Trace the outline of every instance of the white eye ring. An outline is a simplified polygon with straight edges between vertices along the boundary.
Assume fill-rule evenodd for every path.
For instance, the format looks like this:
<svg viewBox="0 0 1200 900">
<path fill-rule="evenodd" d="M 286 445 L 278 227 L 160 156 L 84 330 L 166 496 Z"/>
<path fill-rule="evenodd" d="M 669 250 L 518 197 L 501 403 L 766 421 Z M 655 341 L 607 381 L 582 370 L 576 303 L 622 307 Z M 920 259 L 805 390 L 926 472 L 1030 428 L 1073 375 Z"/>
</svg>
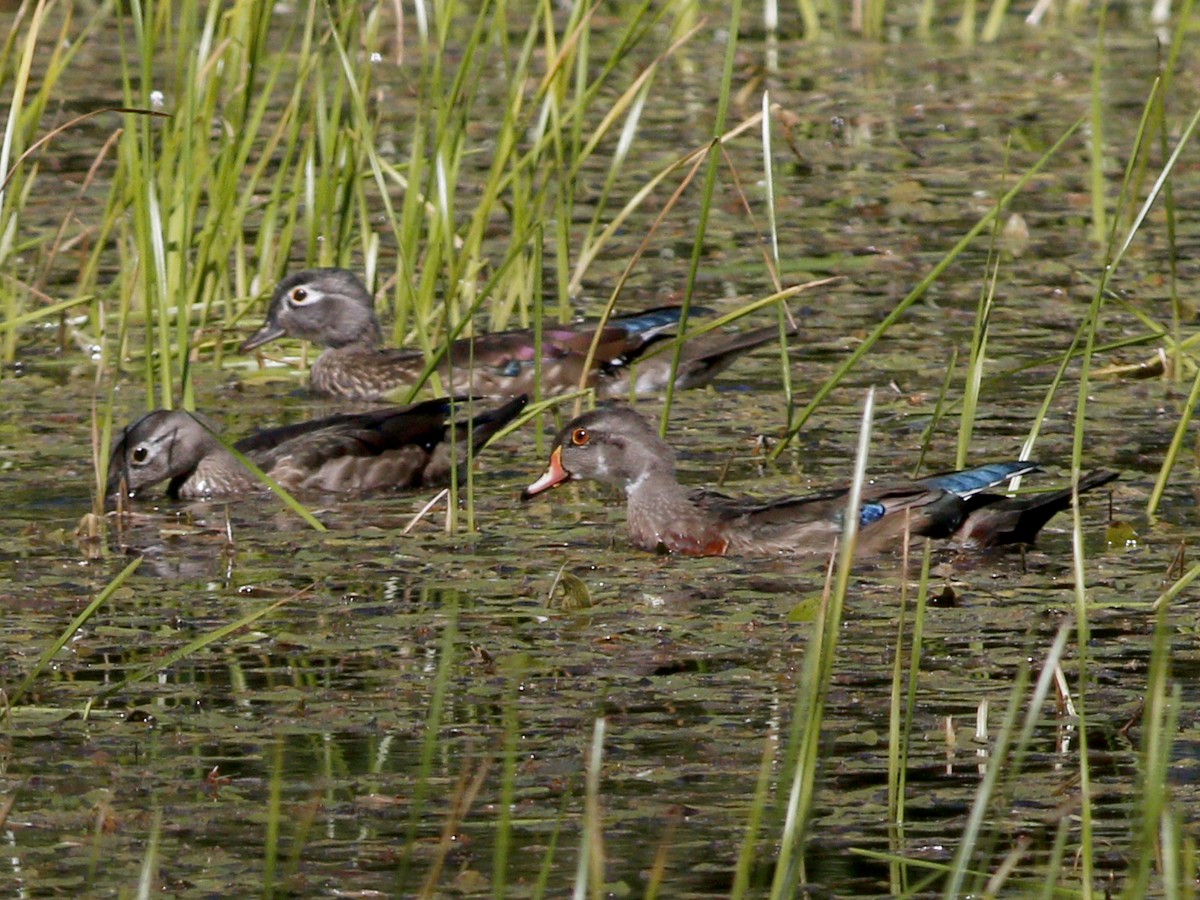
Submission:
<svg viewBox="0 0 1200 900">
<path fill-rule="evenodd" d="M 298 307 L 310 305 L 320 301 L 324 295 L 319 291 L 307 286 L 301 285 L 293 288 L 288 292 L 287 297 L 289 305 L 293 307 Z"/>
<path fill-rule="evenodd" d="M 149 448 L 145 445 L 139 445 L 132 450 L 131 459 L 134 464 L 139 465 L 145 464 L 148 460 L 150 455 Z"/>
</svg>

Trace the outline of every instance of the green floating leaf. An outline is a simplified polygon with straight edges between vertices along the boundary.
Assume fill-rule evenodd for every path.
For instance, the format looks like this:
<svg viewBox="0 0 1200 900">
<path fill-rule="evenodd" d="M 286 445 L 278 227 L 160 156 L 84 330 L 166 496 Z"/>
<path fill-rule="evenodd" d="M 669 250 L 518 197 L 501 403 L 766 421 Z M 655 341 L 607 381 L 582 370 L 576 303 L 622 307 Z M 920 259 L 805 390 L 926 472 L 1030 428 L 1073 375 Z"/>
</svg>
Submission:
<svg viewBox="0 0 1200 900">
<path fill-rule="evenodd" d="M 561 572 L 552 590 L 548 605 L 551 609 L 558 609 L 569 611 L 589 608 L 593 606 L 588 586 L 582 579 L 570 573 Z"/>
<path fill-rule="evenodd" d="M 793 623 L 811 623 L 816 620 L 821 604 L 821 595 L 817 593 L 809 596 L 795 605 L 788 614 L 787 621 Z"/>
<path fill-rule="evenodd" d="M 1133 547 L 1139 543 L 1137 531 L 1129 521 L 1116 520 L 1108 524 L 1106 528 L 1106 541 L 1109 547 L 1116 548 Z"/>
<path fill-rule="evenodd" d="M 835 738 L 835 743 L 843 745 L 849 744 L 867 747 L 874 747 L 881 744 L 881 737 L 879 732 L 873 729 L 868 729 L 863 731 L 840 735 Z"/>
</svg>

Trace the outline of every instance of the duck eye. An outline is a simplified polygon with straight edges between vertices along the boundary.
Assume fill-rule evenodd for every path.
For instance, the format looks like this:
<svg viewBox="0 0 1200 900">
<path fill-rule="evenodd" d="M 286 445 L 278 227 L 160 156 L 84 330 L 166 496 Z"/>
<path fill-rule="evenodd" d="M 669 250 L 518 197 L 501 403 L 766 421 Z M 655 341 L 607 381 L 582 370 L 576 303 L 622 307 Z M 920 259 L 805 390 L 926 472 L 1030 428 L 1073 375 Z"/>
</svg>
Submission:
<svg viewBox="0 0 1200 900">
<path fill-rule="evenodd" d="M 297 304 L 305 302 L 308 298 L 308 291 L 302 287 L 294 288 L 289 296 L 292 302 Z"/>
<path fill-rule="evenodd" d="M 590 433 L 584 428 L 575 428 L 570 435 L 571 443 L 576 446 L 585 446 L 590 440 Z"/>
<path fill-rule="evenodd" d="M 149 451 L 147 447 L 143 445 L 136 447 L 131 454 L 133 462 L 138 463 L 144 463 L 147 459 L 149 455 Z"/>
</svg>

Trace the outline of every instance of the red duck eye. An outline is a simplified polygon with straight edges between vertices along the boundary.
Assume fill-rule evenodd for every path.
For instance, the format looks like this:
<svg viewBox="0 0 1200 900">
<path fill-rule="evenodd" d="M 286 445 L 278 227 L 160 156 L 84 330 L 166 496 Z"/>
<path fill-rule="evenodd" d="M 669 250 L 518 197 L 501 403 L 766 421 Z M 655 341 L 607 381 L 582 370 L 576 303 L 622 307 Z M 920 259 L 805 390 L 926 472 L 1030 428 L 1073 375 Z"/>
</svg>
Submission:
<svg viewBox="0 0 1200 900">
<path fill-rule="evenodd" d="M 575 428 L 570 435 L 571 443 L 576 446 L 585 446 L 590 440 L 590 435 L 586 428 Z"/>
</svg>

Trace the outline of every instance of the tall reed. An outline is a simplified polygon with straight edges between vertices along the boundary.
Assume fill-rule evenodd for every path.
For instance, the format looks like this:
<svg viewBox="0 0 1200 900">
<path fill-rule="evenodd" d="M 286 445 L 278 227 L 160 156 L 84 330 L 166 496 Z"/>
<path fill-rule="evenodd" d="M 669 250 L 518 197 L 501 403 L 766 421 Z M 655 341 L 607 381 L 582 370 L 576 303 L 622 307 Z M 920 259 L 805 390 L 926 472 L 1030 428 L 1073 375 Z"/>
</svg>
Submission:
<svg viewBox="0 0 1200 900">
<path fill-rule="evenodd" d="M 833 577 L 827 586 L 805 658 L 803 674 L 795 699 L 792 730 L 786 749 L 777 802 L 781 818 L 778 851 L 770 893 L 771 898 L 792 897 L 803 880 L 803 850 L 816 792 L 822 725 L 842 624 L 842 614 L 853 568 L 862 492 L 866 477 L 874 409 L 874 393 L 871 389 L 864 404 L 852 482 L 846 498 L 843 532 L 835 553 L 836 567 L 830 570 Z"/>
</svg>

